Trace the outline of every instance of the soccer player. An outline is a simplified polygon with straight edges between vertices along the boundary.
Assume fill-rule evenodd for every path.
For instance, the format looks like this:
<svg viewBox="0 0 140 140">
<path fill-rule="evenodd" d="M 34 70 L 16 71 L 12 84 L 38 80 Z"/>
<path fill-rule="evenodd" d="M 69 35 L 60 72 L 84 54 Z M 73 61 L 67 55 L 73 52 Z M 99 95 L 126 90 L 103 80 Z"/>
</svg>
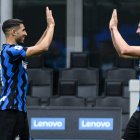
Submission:
<svg viewBox="0 0 140 140">
<path fill-rule="evenodd" d="M 115 48 L 117 52 L 120 57 L 131 58 L 136 58 L 140 57 L 140 46 L 132 46 L 128 45 L 126 41 L 125 41 L 121 35 L 118 30 L 118 24 L 117 11 L 118 10 L 114 9 L 112 15 L 109 25 L 109 27 L 111 34 L 112 40 Z M 127 126 L 123 136 L 122 135 L 122 140 L 140 140 L 140 102 L 139 104 L 136 111 L 134 113 L 130 119 Z M 136 32 L 136 33 L 140 34 L 140 24 L 139 22 L 138 28 Z"/>
<path fill-rule="evenodd" d="M 52 41 L 54 30 L 55 24 L 54 19 L 52 15 L 52 12 L 47 6 L 46 11 L 46 17 L 47 25 L 45 30 L 43 34 L 39 40 L 34 46 L 28 47 L 24 47 L 18 44 L 20 44 L 24 43 L 24 40 L 27 35 L 24 24 L 23 23 L 20 19 L 9 19 L 4 22 L 2 26 L 2 29 L 5 35 L 6 39 L 6 43 L 2 45 L 1 58 L 1 76 L 2 88 L 2 92 L 0 95 L 0 140 L 15 140 L 16 138 L 22 140 L 29 140 L 29 130 L 27 117 L 26 100 L 26 95 L 28 84 L 28 78 L 27 74 L 26 69 L 24 66 L 24 59 L 31 56 L 40 54 L 45 51 L 47 51 Z"/>
</svg>

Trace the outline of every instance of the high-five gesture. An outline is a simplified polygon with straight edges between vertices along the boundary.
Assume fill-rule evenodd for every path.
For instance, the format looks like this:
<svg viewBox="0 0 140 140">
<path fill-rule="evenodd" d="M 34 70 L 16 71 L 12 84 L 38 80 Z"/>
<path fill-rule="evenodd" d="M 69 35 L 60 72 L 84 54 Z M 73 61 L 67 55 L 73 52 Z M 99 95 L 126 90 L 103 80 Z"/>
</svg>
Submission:
<svg viewBox="0 0 140 140">
<path fill-rule="evenodd" d="M 46 11 L 44 12 L 46 12 L 46 16 L 47 26 L 44 32 L 41 37 L 35 45 L 31 47 L 29 47 L 26 53 L 26 57 L 30 57 L 31 56 L 40 54 L 44 52 L 45 51 L 47 51 L 52 41 L 53 37 L 55 24 L 54 19 L 52 15 L 52 11 L 48 9 L 50 8 L 46 7 Z"/>
<path fill-rule="evenodd" d="M 117 10 L 115 8 L 112 13 L 112 16 L 110 20 L 109 26 L 110 30 L 113 28 L 117 28 L 118 24 Z"/>
<path fill-rule="evenodd" d="M 50 11 L 48 7 L 46 7 L 46 14 L 47 24 L 48 26 L 53 25 L 55 25 L 54 19 L 52 13 L 51 9 Z"/>
<path fill-rule="evenodd" d="M 140 58 L 140 46 L 136 46 L 130 45 L 126 42 L 120 33 L 117 26 L 118 26 L 117 10 L 115 9 L 114 9 L 109 23 L 109 27 L 113 44 L 119 56 L 125 58 Z M 137 108 L 137 110 L 132 115 L 128 123 L 124 133 L 122 137 L 122 140 L 133 140 L 135 139 L 140 140 L 140 109 L 140 99 Z M 138 29 L 137 29 L 136 33 L 140 34 L 140 22 L 138 25 Z"/>
<path fill-rule="evenodd" d="M 135 46 L 131 47 L 124 39 L 121 35 L 118 29 L 118 22 L 117 11 L 118 10 L 114 9 L 109 23 L 109 27 L 111 34 L 112 41 L 115 48 L 120 57 L 131 58 L 135 58 L 140 57 L 140 46 Z M 136 32 L 139 33 L 139 32 L 140 31 Z"/>
<path fill-rule="evenodd" d="M 1 80 L 3 84 L 2 93 L 0 96 L 0 139 L 3 140 L 7 140 L 10 138 L 13 140 L 17 138 L 17 137 L 22 140 L 28 140 L 30 139 L 28 126 L 28 122 L 26 112 L 27 112 L 26 101 L 26 96 L 28 84 L 28 75 L 26 69 L 23 64 L 25 60 L 25 58 L 30 57 L 35 55 L 39 55 L 48 50 L 51 44 L 53 37 L 55 25 L 54 19 L 52 15 L 52 12 L 47 6 L 45 10 L 44 9 L 45 15 L 45 21 L 47 22 L 47 26 L 45 25 L 43 34 L 42 34 L 40 38 L 35 45 L 27 47 L 22 46 L 22 43 L 24 43 L 25 37 L 28 35 L 25 29 L 26 29 L 22 20 L 18 19 L 9 19 L 3 22 L 2 29 L 5 35 L 5 39 L 6 41 L 1 47 L 1 54 L 0 56 L 2 73 Z M 11 126 L 9 130 L 5 126 L 4 128 L 5 124 L 9 124 Z M 41 28 L 37 27 L 34 31 L 35 32 L 39 32 Z M 4 61 L 8 62 L 9 61 L 13 63 L 4 63 Z M 15 68 L 14 71 L 8 68 Z M 42 27 L 42 23 L 41 22 L 40 27 Z M 22 81 L 22 85 L 21 87 L 21 83 Z M 8 74 L 11 73 L 13 74 Z M 19 80 L 14 80 L 17 79 Z M 9 120 L 10 117 L 10 122 Z M 12 122 L 14 123 L 9 123 Z"/>
</svg>

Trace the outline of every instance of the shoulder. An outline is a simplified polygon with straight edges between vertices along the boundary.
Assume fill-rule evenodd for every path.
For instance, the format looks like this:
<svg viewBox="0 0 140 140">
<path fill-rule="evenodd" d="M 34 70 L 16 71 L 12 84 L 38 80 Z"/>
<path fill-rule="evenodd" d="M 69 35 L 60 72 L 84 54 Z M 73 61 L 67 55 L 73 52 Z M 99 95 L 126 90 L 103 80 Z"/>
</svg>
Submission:
<svg viewBox="0 0 140 140">
<path fill-rule="evenodd" d="M 10 45 L 8 49 L 12 51 L 20 51 L 24 50 L 24 47 L 21 45 L 11 45 L 11 47 Z"/>
<path fill-rule="evenodd" d="M 14 54 L 12 55 L 17 55 L 21 54 L 26 51 L 24 47 L 20 45 L 11 45 L 7 48 L 7 52 Z"/>
</svg>

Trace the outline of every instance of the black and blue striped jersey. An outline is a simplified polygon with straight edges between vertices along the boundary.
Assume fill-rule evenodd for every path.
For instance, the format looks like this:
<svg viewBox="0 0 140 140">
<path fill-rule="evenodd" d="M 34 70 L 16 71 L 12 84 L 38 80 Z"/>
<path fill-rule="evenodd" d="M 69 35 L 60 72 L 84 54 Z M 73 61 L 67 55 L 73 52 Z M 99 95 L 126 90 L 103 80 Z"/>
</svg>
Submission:
<svg viewBox="0 0 140 140">
<path fill-rule="evenodd" d="M 26 54 L 26 50 L 28 49 L 19 45 L 15 45 L 3 44 L 1 54 L 1 75 L 2 91 L 0 95 L 0 110 L 12 109 L 21 111 L 26 112 L 26 94 L 28 86 L 28 79 L 26 69 L 25 69 L 23 64 Z"/>
</svg>

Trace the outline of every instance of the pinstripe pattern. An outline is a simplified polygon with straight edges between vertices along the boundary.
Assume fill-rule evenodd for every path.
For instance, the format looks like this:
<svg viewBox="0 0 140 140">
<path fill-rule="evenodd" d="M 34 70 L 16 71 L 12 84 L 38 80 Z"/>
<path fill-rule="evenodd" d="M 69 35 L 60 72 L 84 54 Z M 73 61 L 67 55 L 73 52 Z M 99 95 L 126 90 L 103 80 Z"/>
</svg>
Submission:
<svg viewBox="0 0 140 140">
<path fill-rule="evenodd" d="M 1 72 L 2 90 L 2 92 L 0 96 L 0 109 L 3 110 L 9 109 L 13 109 L 26 112 L 26 94 L 28 83 L 27 73 L 22 64 L 22 62 L 24 59 L 26 55 L 26 48 L 21 47 L 23 46 L 14 45 L 4 44 L 2 48 L 1 57 L 1 68 L 2 66 Z"/>
</svg>

